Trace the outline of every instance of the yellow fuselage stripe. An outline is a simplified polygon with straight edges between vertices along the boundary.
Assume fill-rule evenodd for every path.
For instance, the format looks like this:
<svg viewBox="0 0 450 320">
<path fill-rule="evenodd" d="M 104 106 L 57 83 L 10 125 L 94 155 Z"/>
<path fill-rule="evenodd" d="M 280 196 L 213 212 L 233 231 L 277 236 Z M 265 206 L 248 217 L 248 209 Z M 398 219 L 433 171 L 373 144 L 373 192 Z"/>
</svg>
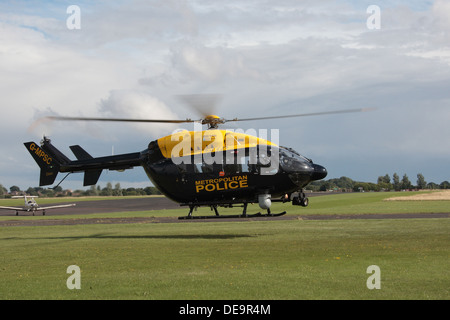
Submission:
<svg viewBox="0 0 450 320">
<path fill-rule="evenodd" d="M 218 152 L 222 151 L 255 147 L 261 144 L 266 145 L 275 145 L 270 141 L 247 134 L 216 129 L 218 130 L 192 131 L 182 131 L 161 138 L 157 140 L 160 149 L 162 154 L 165 158 L 178 157 L 186 156 L 204 153 Z"/>
</svg>

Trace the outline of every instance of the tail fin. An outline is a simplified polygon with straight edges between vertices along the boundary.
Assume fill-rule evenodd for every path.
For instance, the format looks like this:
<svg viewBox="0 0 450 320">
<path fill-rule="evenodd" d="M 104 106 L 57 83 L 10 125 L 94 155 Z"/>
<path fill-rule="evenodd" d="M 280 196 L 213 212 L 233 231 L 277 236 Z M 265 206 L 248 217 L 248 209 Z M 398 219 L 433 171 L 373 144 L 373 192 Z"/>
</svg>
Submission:
<svg viewBox="0 0 450 320">
<path fill-rule="evenodd" d="M 54 183 L 60 168 L 60 163 L 56 157 L 49 154 L 49 152 L 40 147 L 36 143 L 32 142 L 23 143 L 41 169 L 40 176 L 40 186 L 50 185 Z"/>
</svg>

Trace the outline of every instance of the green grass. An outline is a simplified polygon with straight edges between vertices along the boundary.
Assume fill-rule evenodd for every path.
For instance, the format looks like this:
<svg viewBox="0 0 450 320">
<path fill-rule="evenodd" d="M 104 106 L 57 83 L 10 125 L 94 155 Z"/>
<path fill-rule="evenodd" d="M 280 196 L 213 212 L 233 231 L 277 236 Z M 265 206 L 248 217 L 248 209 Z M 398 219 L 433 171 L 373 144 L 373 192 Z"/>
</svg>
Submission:
<svg viewBox="0 0 450 320">
<path fill-rule="evenodd" d="M 317 221 L 298 220 L 282 221 L 275 219 L 271 221 L 155 223 L 144 224 L 52 226 L 42 227 L 0 227 L 0 299 L 246 299 L 449 299 L 450 277 L 448 269 L 450 230 L 450 219 L 335 220 Z M 382 199 L 396 194 L 366 193 L 335 195 L 311 198 L 309 208 L 294 207 L 289 204 L 274 204 L 275 210 L 287 210 L 289 214 L 328 214 L 426 212 L 448 212 L 448 201 L 413 201 L 389 202 Z M 111 214 L 87 215 L 82 217 L 183 215 L 188 212 L 184 209 Z M 381 270 L 381 290 L 369 290 L 366 285 L 367 277 L 366 268 L 371 265 L 378 265 Z M 69 275 L 65 272 L 69 265 L 78 265 L 81 270 L 81 290 L 69 290 L 65 284 Z M 71 218 L 71 216 L 6 217 L 21 219 Z M 200 209 L 197 214 L 210 214 L 209 209 Z M 250 210 L 254 212 L 259 210 L 255 204 Z"/>
<path fill-rule="evenodd" d="M 306 215 L 355 214 L 386 213 L 425 213 L 450 212 L 450 201 L 384 201 L 384 199 L 397 196 L 405 196 L 405 193 L 393 192 L 369 192 L 367 193 L 359 193 L 337 194 L 315 197 L 311 197 L 309 206 L 306 208 L 298 206 L 293 206 L 289 203 L 280 203 L 274 202 L 271 209 L 273 213 L 285 211 L 290 215 Z M 46 216 L 42 216 L 34 217 L 23 213 L 20 219 L 65 219 L 84 218 L 88 217 L 92 218 L 119 217 L 149 217 L 170 216 L 174 217 L 187 215 L 188 211 L 188 207 L 181 207 L 180 209 L 139 211 L 127 212 L 107 213 L 83 215 L 58 215 L 52 212 Z M 94 200 L 116 199 L 118 201 L 125 199 L 125 197 L 95 197 L 93 198 L 87 197 L 85 198 L 65 198 L 64 201 L 60 198 L 46 199 L 39 200 L 39 204 L 46 205 L 63 202 L 71 202 Z M 13 200 L 0 200 L 0 205 L 5 206 L 22 206 L 24 200 L 18 199 Z M 235 208 L 219 208 L 220 214 L 241 214 L 242 208 L 237 207 Z M 194 212 L 194 215 L 208 215 L 215 214 L 208 208 L 203 207 Z M 255 213 L 261 211 L 257 203 L 248 205 L 248 213 Z M 12 210 L 11 214 L 6 216 L 0 216 L 0 220 L 14 220 L 18 219 Z M 406 194 L 414 195 L 422 192 L 410 192 Z"/>
<path fill-rule="evenodd" d="M 310 197 L 310 204 L 306 209 L 298 208 L 294 210 L 287 209 L 289 213 L 308 214 L 355 214 L 378 213 L 427 213 L 450 212 L 450 201 L 383 201 L 388 198 L 420 194 L 426 192 L 410 192 L 406 193 L 398 192 L 369 192 L 367 193 L 347 193 L 315 197 Z"/>
<path fill-rule="evenodd" d="M 97 225 L 37 227 L 11 227 L 2 229 L 0 239 L 2 254 L 0 260 L 0 299 L 448 299 L 450 283 L 448 268 L 449 219 L 411 219 L 403 220 L 292 221 L 244 222 L 218 222 L 163 224 Z M 374 264 L 381 268 L 381 290 L 370 290 L 366 287 L 367 267 Z M 73 263 L 81 268 L 81 290 L 68 290 L 66 268 Z"/>
</svg>

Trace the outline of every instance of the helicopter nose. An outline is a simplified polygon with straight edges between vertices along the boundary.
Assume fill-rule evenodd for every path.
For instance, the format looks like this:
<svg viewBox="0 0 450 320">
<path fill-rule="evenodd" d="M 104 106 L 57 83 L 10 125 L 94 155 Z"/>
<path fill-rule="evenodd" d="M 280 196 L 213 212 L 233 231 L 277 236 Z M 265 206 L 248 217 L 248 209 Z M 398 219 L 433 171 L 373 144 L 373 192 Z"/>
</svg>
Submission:
<svg viewBox="0 0 450 320">
<path fill-rule="evenodd" d="M 311 180 L 319 180 L 324 178 L 327 176 L 327 172 L 326 168 L 320 165 L 314 164 L 312 165 L 314 170 L 311 176 Z"/>
</svg>

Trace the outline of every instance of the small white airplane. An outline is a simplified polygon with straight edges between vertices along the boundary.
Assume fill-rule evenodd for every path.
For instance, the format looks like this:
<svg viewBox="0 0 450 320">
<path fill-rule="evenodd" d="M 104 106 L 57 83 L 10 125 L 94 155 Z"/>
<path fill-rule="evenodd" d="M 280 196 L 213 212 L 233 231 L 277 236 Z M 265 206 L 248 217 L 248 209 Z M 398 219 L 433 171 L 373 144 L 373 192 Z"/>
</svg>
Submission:
<svg viewBox="0 0 450 320">
<path fill-rule="evenodd" d="M 66 207 L 71 207 L 77 205 L 75 204 L 57 205 L 55 206 L 41 207 L 37 204 L 34 198 L 36 198 L 39 196 L 14 196 L 11 198 L 24 198 L 25 203 L 24 207 L 20 208 L 18 207 L 14 207 L 0 206 L 0 209 L 11 210 L 15 210 L 16 212 L 16 216 L 18 215 L 19 211 L 33 212 L 32 213 L 34 217 L 36 211 L 43 211 L 43 215 L 45 215 L 45 211 L 49 209 L 61 208 Z"/>
</svg>

